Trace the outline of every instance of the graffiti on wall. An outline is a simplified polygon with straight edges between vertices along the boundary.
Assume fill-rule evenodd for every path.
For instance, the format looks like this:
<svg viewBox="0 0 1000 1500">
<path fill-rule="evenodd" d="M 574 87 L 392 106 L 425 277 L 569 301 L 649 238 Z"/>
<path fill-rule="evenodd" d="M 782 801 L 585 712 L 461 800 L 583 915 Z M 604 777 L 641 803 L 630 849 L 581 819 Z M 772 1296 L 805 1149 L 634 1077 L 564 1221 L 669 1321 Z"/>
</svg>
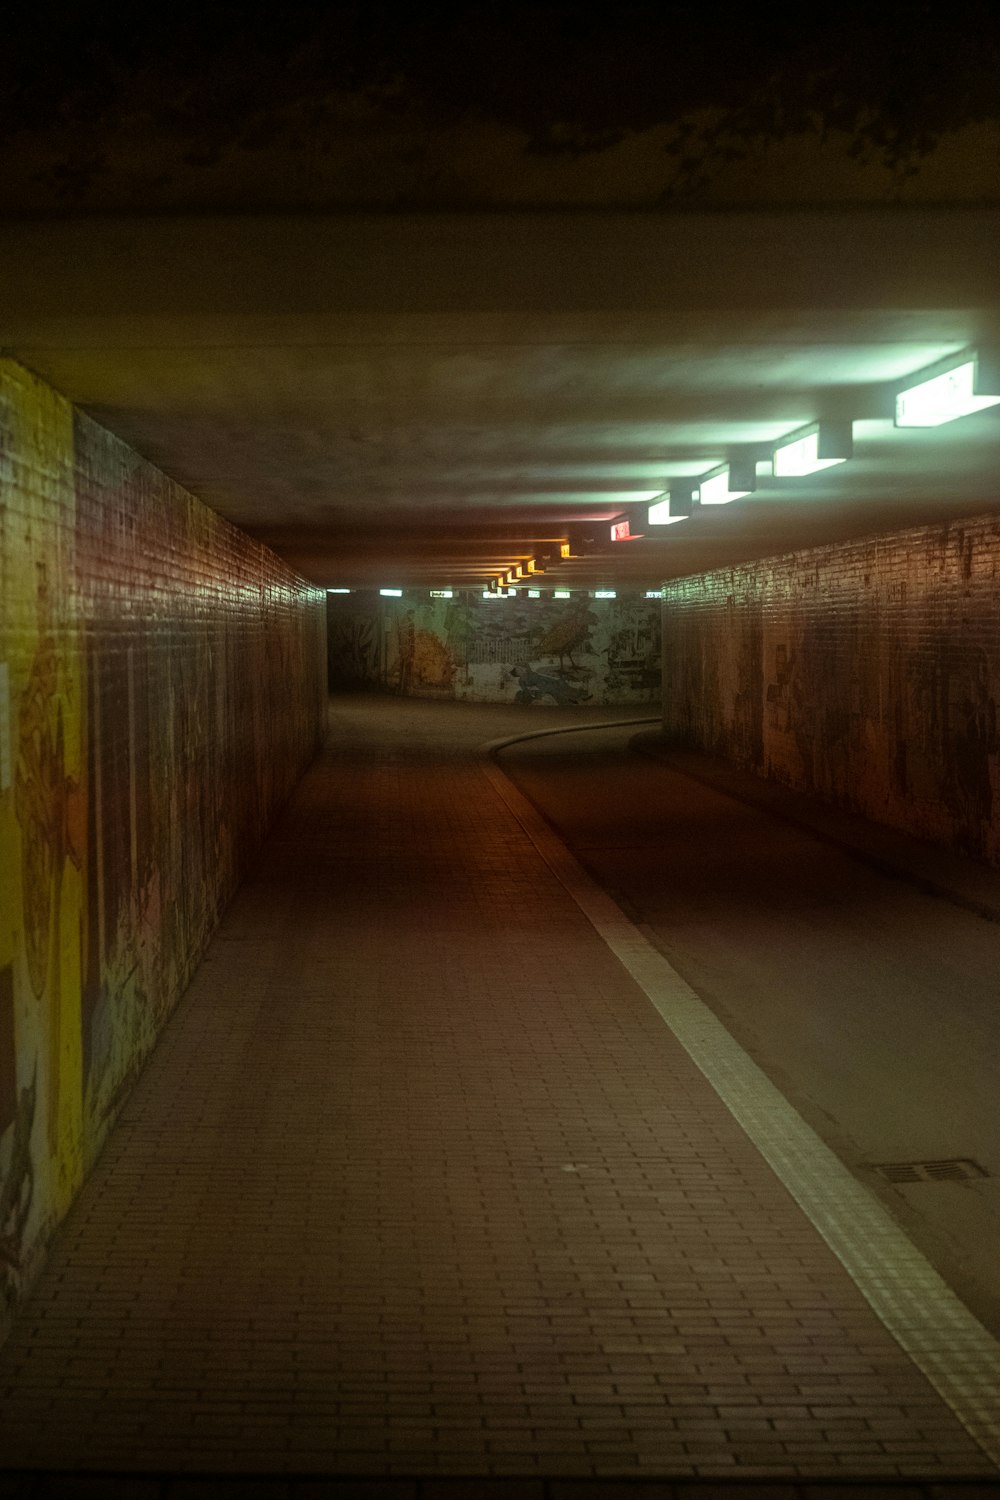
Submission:
<svg viewBox="0 0 1000 1500">
<path fill-rule="evenodd" d="M 1000 732 L 996 705 L 1000 694 L 1000 647 L 997 642 L 999 522 L 989 515 L 947 528 L 919 528 L 671 583 L 666 592 L 670 625 L 664 652 L 664 723 L 672 737 L 889 824 L 1000 865 Z"/>
<path fill-rule="evenodd" d="M 20 368 L 4 362 L 0 368 L 0 962 L 0 1325 L 36 1267 L 159 1030 L 185 987 L 251 853 L 320 741 L 323 711 L 324 597 Z"/>
<path fill-rule="evenodd" d="M 580 595 L 568 601 L 485 599 L 471 593 L 448 600 L 380 600 L 366 604 L 334 598 L 329 608 L 329 659 L 331 684 L 336 687 L 370 687 L 403 695 L 524 704 L 649 703 L 657 700 L 660 687 L 660 602 L 631 599 L 596 601 Z"/>
</svg>

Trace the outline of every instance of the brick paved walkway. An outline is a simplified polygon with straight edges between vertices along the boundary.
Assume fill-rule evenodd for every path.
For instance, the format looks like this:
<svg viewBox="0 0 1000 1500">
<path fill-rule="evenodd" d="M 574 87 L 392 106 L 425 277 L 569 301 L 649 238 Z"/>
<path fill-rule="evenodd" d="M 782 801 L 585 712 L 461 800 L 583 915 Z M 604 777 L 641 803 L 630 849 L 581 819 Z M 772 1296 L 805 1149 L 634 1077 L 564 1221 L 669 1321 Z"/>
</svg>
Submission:
<svg viewBox="0 0 1000 1500">
<path fill-rule="evenodd" d="M 305 778 L 156 1052 L 0 1358 L 0 1455 L 6 1467 L 275 1474 L 751 1477 L 997 1475 L 976 1445 L 879 1323 L 836 1260 L 544 864 L 481 771 L 472 746 L 546 717 L 445 705 L 347 700 L 334 711 L 335 748 Z"/>
</svg>

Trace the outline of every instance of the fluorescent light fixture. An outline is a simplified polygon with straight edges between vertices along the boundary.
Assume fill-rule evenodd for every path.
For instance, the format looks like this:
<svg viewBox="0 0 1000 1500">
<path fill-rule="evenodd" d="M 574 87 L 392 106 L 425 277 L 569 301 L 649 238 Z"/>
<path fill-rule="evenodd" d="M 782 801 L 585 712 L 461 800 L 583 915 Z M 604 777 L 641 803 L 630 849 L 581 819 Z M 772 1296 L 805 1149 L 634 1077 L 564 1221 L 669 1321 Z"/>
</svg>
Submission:
<svg viewBox="0 0 1000 1500">
<path fill-rule="evenodd" d="M 949 370 L 926 379 L 898 393 L 896 397 L 895 426 L 900 427 L 929 427 L 938 426 L 974 412 L 1000 404 L 1000 394 L 985 393 L 981 388 L 985 382 L 981 379 L 978 357 L 973 356 Z"/>
<path fill-rule="evenodd" d="M 595 599 L 613 599 L 617 597 L 615 590 L 595 590 L 594 595 Z"/>
<path fill-rule="evenodd" d="M 334 594 L 343 595 L 350 594 L 352 591 L 348 588 L 329 588 L 325 591 L 329 594 Z"/>
<path fill-rule="evenodd" d="M 730 465 L 724 465 L 699 480 L 698 487 L 701 505 L 719 505 L 729 503 L 750 493 L 752 489 L 747 477 L 741 477 L 740 483 L 747 487 L 735 487 L 736 482 L 732 479 Z"/>
<path fill-rule="evenodd" d="M 489 600 L 497 597 L 495 594 L 488 590 L 484 590 L 482 593 L 482 598 L 485 600 Z"/>
<path fill-rule="evenodd" d="M 566 541 L 560 543 L 559 555 L 561 559 L 568 559 L 571 555 L 571 547 L 570 542 Z"/>
<path fill-rule="evenodd" d="M 690 512 L 682 513 L 671 513 L 671 508 L 674 503 L 671 496 L 650 506 L 648 512 L 648 524 L 652 526 L 672 524 L 688 518 Z"/>
<path fill-rule="evenodd" d="M 554 590 L 552 594 L 553 599 L 565 600 L 571 598 L 571 592 L 567 590 Z"/>
<path fill-rule="evenodd" d="M 655 590 L 647 590 L 644 596 L 647 600 L 658 599 L 662 599 L 663 595 L 662 589 Z"/>
<path fill-rule="evenodd" d="M 541 597 L 541 591 L 537 589 L 528 589 L 528 599 L 537 599 Z"/>
<path fill-rule="evenodd" d="M 402 597 L 404 591 L 400 588 L 379 588 L 379 594 L 384 597 Z"/>
<path fill-rule="evenodd" d="M 776 477 L 800 477 L 809 475 L 846 461 L 852 455 L 852 434 L 850 422 L 838 423 L 820 423 L 781 442 L 773 451 L 773 472 Z"/>
<path fill-rule="evenodd" d="M 505 597 L 517 597 L 518 593 L 518 589 L 514 588 L 508 588 L 505 592 Z"/>
<path fill-rule="evenodd" d="M 430 590 L 429 593 L 431 598 L 436 598 L 449 599 L 453 598 L 453 590 L 449 589 L 442 589 L 440 590 Z"/>
</svg>

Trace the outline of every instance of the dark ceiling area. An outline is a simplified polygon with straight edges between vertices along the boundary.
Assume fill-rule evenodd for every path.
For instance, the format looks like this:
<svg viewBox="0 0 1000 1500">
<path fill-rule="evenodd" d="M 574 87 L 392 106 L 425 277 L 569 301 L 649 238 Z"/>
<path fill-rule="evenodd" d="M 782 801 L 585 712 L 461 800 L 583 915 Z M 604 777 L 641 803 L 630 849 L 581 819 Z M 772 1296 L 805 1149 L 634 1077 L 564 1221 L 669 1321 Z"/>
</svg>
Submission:
<svg viewBox="0 0 1000 1500">
<path fill-rule="evenodd" d="M 272 545 L 306 576 L 327 587 L 475 587 L 570 543 L 573 556 L 544 575 L 577 586 L 657 587 L 666 579 L 829 541 L 979 513 L 999 505 L 1000 407 L 929 429 L 895 426 L 894 396 L 922 373 L 1000 348 L 1000 9 L 988 3 L 815 6 L 791 20 L 771 8 L 626 3 L 609 13 L 569 6 L 267 6 L 18 8 L 10 20 L 0 98 L 0 345 L 223 514 Z M 774 447 L 801 428 L 848 423 L 854 441 L 849 461 L 797 479 L 774 474 Z M 727 463 L 750 473 L 749 493 L 727 505 L 696 505 L 681 524 L 648 526 L 645 507 Z M 612 543 L 611 527 L 627 519 L 632 536 Z"/>
</svg>

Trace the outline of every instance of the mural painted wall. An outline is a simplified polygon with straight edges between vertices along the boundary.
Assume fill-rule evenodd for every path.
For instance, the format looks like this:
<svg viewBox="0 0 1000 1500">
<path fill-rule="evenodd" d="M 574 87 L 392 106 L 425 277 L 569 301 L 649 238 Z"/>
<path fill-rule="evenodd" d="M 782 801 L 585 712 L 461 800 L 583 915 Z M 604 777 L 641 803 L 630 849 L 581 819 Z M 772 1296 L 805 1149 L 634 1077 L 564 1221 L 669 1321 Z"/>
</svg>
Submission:
<svg viewBox="0 0 1000 1500">
<path fill-rule="evenodd" d="M 664 612 L 664 727 L 675 742 L 712 752 L 792 787 L 819 795 L 868 817 L 1000 865 L 1000 739 L 997 722 L 1000 676 L 1000 520 L 990 515 L 942 528 L 919 528 L 788 556 L 668 584 Z"/>
<path fill-rule="evenodd" d="M 641 705 L 658 703 L 660 690 L 660 602 L 641 599 L 596 600 L 575 593 L 570 601 L 483 598 L 480 591 L 459 592 L 452 600 L 431 599 L 416 591 L 398 600 L 363 594 L 330 598 L 328 614 L 330 682 L 333 688 L 372 688 L 406 695 L 483 702 L 543 703 L 548 706 L 576 704 Z"/>
<path fill-rule="evenodd" d="M 0 1335 L 170 1011 L 180 996 L 266 825 L 319 745 L 324 711 L 324 596 L 290 573 L 275 556 L 230 526 L 20 367 L 0 360 Z"/>
</svg>

